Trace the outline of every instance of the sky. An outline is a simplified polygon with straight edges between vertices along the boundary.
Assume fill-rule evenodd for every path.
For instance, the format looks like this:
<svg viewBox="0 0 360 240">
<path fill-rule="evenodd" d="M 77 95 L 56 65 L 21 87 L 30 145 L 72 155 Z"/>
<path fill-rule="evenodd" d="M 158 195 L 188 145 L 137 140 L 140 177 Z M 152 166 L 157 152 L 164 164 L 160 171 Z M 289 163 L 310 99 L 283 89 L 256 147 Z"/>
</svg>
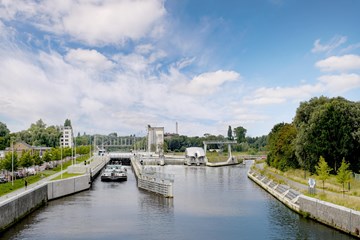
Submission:
<svg viewBox="0 0 360 240">
<path fill-rule="evenodd" d="M 48 125 L 62 125 L 67 118 L 71 120 L 75 132 L 94 134 L 107 134 L 115 132 L 123 136 L 133 134 L 140 136 L 146 134 L 147 125 L 164 127 L 166 132 L 174 133 L 178 122 L 179 135 L 202 136 L 206 133 L 227 135 L 228 126 L 246 128 L 248 136 L 254 137 L 268 134 L 274 125 L 281 122 L 291 122 L 300 103 L 321 96 L 334 97 L 341 96 L 352 101 L 360 101 L 360 0 L 222 0 L 66 0 L 56 1 L 34 0 L 0 0 L 0 120 L 13 132 L 27 129 L 40 118 Z"/>
</svg>

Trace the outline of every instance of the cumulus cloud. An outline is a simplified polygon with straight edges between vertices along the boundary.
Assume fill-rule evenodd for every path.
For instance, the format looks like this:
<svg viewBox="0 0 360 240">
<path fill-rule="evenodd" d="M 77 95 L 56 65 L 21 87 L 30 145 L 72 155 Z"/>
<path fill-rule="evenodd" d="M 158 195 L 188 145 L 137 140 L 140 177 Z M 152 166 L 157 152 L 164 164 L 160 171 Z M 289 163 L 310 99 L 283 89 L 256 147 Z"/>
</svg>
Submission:
<svg viewBox="0 0 360 240">
<path fill-rule="evenodd" d="M 114 63 L 108 59 L 102 54 L 95 50 L 77 49 L 70 49 L 66 55 L 65 54 L 65 59 L 69 62 L 79 67 L 91 68 L 101 70 L 108 70 L 114 67 Z"/>
<path fill-rule="evenodd" d="M 331 75 L 326 75 L 319 77 L 319 80 L 329 92 L 335 93 L 338 94 L 342 94 L 348 91 L 353 89 L 360 88 L 360 75 L 352 73 L 352 74 Z"/>
<path fill-rule="evenodd" d="M 321 44 L 320 41 L 320 39 L 315 40 L 314 45 L 314 46 L 311 51 L 314 53 L 325 52 L 329 53 L 338 47 L 343 44 L 347 41 L 347 37 L 345 36 L 334 36 L 329 42 L 325 44 Z"/>
<path fill-rule="evenodd" d="M 184 90 L 185 92 L 196 95 L 204 95 L 211 94 L 218 90 L 220 86 L 227 82 L 235 81 L 239 79 L 240 77 L 239 73 L 232 71 L 227 71 L 219 70 L 215 72 L 210 72 L 204 73 L 194 77 L 186 86 Z"/>
<path fill-rule="evenodd" d="M 33 0 L 25 1 L 15 1 L 7 1 L 0 5 L 1 18 L 8 20 L 26 21 L 43 30 L 61 35 L 68 34 L 72 38 L 81 41 L 90 45 L 103 44 L 113 44 L 120 45 L 125 43 L 127 39 L 131 39 L 136 40 L 146 36 L 150 36 L 155 37 L 153 31 L 159 32 L 158 29 L 162 19 L 166 13 L 163 0 L 123 0 L 119 1 L 113 0 L 95 1 L 73 1 L 69 0 L 61 1 L 37 1 Z"/>
<path fill-rule="evenodd" d="M 251 95 L 244 98 L 243 103 L 251 105 L 260 105 L 279 104 L 284 103 L 288 101 L 300 101 L 308 99 L 312 96 L 319 94 L 341 95 L 348 91 L 355 89 L 360 88 L 360 76 L 357 74 L 342 74 L 338 75 L 325 75 L 318 78 L 318 82 L 314 84 L 305 84 L 297 86 L 291 87 L 260 88 L 255 90 Z"/>
<path fill-rule="evenodd" d="M 276 104 L 283 103 L 289 100 L 300 100 L 308 98 L 314 94 L 322 91 L 322 86 L 319 84 L 312 85 L 307 84 L 293 87 L 279 87 L 269 88 L 263 87 L 255 90 L 254 93 L 244 99 L 244 104 L 259 105 Z"/>
<path fill-rule="evenodd" d="M 358 55 L 345 55 L 341 56 L 332 56 L 323 60 L 317 62 L 315 65 L 317 67 L 322 71 L 328 72 L 333 71 L 338 71 L 342 72 L 351 70 L 355 70 L 360 69 L 360 56 Z"/>
<path fill-rule="evenodd" d="M 40 67 L 33 64 L 25 59 L 18 59 L 10 57 L 1 60 L 0 78 L 2 87 L 7 90 L 1 93 L 3 101 L 0 103 L 2 114 L 6 113 L 7 117 L 17 119 L 17 121 L 34 121 L 40 118 L 54 120 L 65 115 L 62 115 L 67 112 L 68 106 L 76 105 L 76 93 L 73 88 L 69 88 L 65 85 L 48 79 L 47 74 Z"/>
</svg>

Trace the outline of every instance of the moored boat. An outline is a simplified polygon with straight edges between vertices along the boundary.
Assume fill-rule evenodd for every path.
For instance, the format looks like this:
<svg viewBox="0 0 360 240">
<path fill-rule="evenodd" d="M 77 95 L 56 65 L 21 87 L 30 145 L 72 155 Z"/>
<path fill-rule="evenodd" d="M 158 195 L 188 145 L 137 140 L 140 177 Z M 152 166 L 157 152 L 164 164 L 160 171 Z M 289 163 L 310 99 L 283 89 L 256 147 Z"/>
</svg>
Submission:
<svg viewBox="0 0 360 240">
<path fill-rule="evenodd" d="M 127 181 L 127 170 L 124 166 L 111 164 L 112 165 L 107 165 L 104 170 L 104 171 L 101 176 L 101 181 Z"/>
</svg>

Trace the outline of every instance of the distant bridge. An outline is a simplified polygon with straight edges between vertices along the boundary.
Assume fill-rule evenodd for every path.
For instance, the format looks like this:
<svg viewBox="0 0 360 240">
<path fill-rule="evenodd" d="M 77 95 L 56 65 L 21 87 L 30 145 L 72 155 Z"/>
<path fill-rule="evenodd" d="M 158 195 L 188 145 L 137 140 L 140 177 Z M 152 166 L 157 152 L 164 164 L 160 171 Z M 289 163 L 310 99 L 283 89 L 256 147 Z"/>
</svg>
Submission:
<svg viewBox="0 0 360 240">
<path fill-rule="evenodd" d="M 95 135 L 94 140 L 94 145 L 95 149 L 102 150 L 108 149 L 111 148 L 127 148 L 125 149 L 133 148 L 137 139 L 139 139 L 134 136 L 101 136 Z"/>
</svg>

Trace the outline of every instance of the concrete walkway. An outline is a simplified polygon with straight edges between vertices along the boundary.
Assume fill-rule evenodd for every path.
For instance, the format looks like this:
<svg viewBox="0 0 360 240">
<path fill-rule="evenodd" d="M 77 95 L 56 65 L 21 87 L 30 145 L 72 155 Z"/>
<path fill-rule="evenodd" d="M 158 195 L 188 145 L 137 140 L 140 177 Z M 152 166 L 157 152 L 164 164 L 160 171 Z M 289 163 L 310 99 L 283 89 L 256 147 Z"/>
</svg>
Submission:
<svg viewBox="0 0 360 240">
<path fill-rule="evenodd" d="M 68 171 L 68 169 L 64 169 L 61 173 L 61 171 L 56 173 L 52 175 L 42 179 L 34 183 L 28 185 L 26 189 L 25 190 L 25 186 L 9 193 L 4 195 L 0 197 L 0 204 L 8 199 L 30 190 L 44 183 L 48 182 L 52 179 Z M 93 157 L 89 159 L 91 160 L 91 162 L 89 166 L 93 169 L 97 167 L 99 164 L 99 163 L 103 161 L 103 158 L 99 157 Z M 68 166 L 84 166 L 84 164 L 82 161 L 81 163 Z"/>
<path fill-rule="evenodd" d="M 8 199 L 30 190 L 44 183 L 48 182 L 52 179 L 58 176 L 67 171 L 67 169 L 66 169 L 61 172 L 58 172 L 54 174 L 40 180 L 34 183 L 28 185 L 26 189 L 25 190 L 25 186 L 9 193 L 4 195 L 0 197 L 0 204 Z"/>
<path fill-rule="evenodd" d="M 269 174 L 279 180 L 283 181 L 292 188 L 301 192 L 306 192 L 309 190 L 309 186 L 307 184 L 303 184 L 292 180 L 288 178 L 281 175 L 275 173 L 271 171 L 265 171 Z M 321 188 L 316 188 L 316 192 L 317 194 L 324 193 L 330 195 L 339 197 L 343 197 L 343 194 L 341 193 L 325 190 L 324 190 Z M 352 195 L 346 195 L 345 193 L 345 197 L 353 198 L 359 200 L 360 200 L 360 197 L 359 197 Z M 258 164 L 257 163 L 256 168 L 263 170 L 264 168 L 263 164 Z"/>
</svg>

